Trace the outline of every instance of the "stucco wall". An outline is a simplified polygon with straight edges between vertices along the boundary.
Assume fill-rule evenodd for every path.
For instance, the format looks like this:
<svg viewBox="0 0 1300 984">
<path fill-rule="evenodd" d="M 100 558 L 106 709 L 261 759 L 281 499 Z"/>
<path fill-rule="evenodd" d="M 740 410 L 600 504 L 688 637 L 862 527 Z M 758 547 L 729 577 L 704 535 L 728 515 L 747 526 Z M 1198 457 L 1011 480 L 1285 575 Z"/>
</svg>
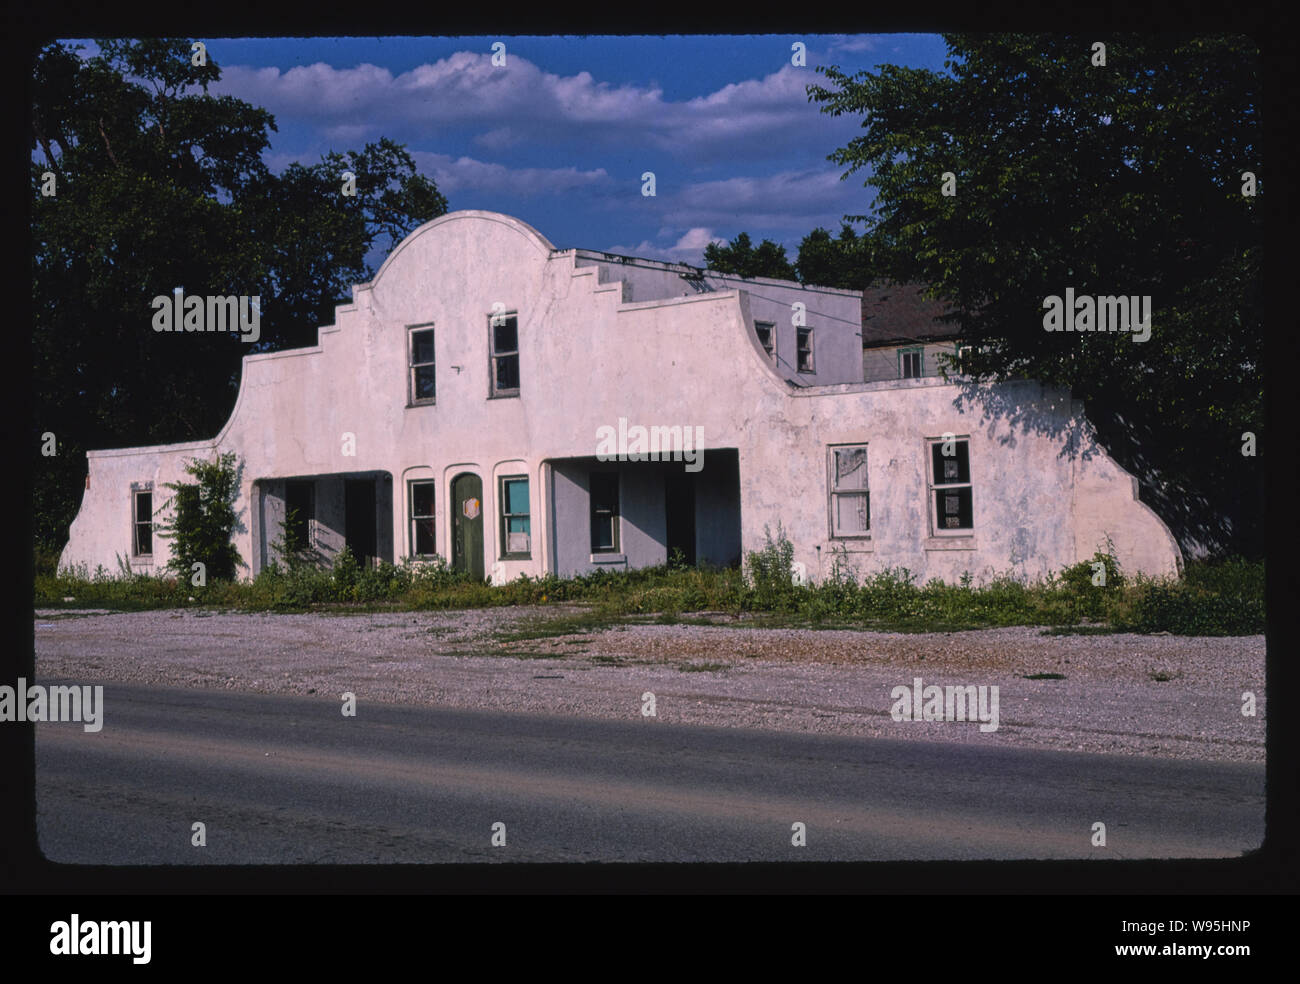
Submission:
<svg viewBox="0 0 1300 984">
<path fill-rule="evenodd" d="M 862 377 L 855 363 L 861 351 L 860 318 L 861 292 L 795 284 L 767 278 L 743 278 L 710 271 L 701 280 L 712 291 L 744 290 L 748 296 L 753 319 L 773 324 L 774 366 L 776 373 L 800 386 L 821 385 L 860 381 Z M 576 266 L 597 268 L 601 283 L 623 282 L 623 300 L 632 303 L 693 296 L 698 293 L 681 275 L 691 269 L 680 265 L 578 250 L 572 251 Z M 799 323 L 813 329 L 813 371 L 798 369 L 795 304 L 804 305 Z"/>
<path fill-rule="evenodd" d="M 531 557 L 502 563 L 503 577 L 543 573 L 551 556 L 562 573 L 578 529 L 583 563 L 589 563 L 589 515 L 565 505 L 574 476 L 555 475 L 555 523 L 545 461 L 595 455 L 598 429 L 620 424 L 702 427 L 705 448 L 738 448 L 740 540 L 745 551 L 762 546 L 763 526 L 781 521 L 813 576 L 828 554 L 826 445 L 867 443 L 873 537 L 859 557 L 863 571 L 905 565 L 925 578 L 1002 571 L 1042 572 L 1091 555 L 1098 532 L 1111 531 L 1125 568 L 1160 573 L 1177 569 L 1178 552 L 1162 523 L 1133 497 L 1132 480 L 1103 456 L 1083 467 L 1060 452 L 1063 436 L 1019 431 L 956 405 L 958 388 L 930 379 L 795 388 L 782 379 L 757 342 L 752 321 L 762 302 L 747 291 L 730 289 L 656 300 L 626 301 L 622 283 L 601 282 L 597 266 L 577 266 L 575 251 L 559 251 L 526 224 L 494 213 L 459 212 L 431 221 L 400 243 L 369 285 L 360 285 L 313 348 L 246 357 L 237 407 L 223 432 L 211 443 L 89 454 L 91 483 L 62 562 L 112 565 L 114 553 L 129 547 L 129 482 L 177 480 L 185 457 L 233 449 L 244 462 L 240 504 L 245 523 L 235 542 L 246 563 L 254 554 L 247 513 L 254 480 L 377 470 L 392 474 L 387 503 L 394 557 L 410 553 L 405 481 L 414 476 L 436 479 L 437 550 L 450 558 L 449 488 L 454 475 L 471 471 L 483 479 L 485 570 L 498 559 L 499 475 L 528 474 L 533 537 Z M 925 441 L 946 431 L 970 436 L 975 522 L 974 544 L 928 543 Z M 489 399 L 488 321 L 496 301 L 518 314 L 521 387 L 519 397 Z M 411 325 L 434 326 L 437 397 L 434 405 L 407 406 L 407 334 Z M 663 508 L 636 491 L 624 506 L 637 531 L 626 544 L 651 563 L 662 560 L 662 542 L 655 539 Z M 1002 394 L 1058 429 L 1072 418 L 1069 402 L 1032 384 Z M 737 467 L 706 452 L 699 483 L 714 485 L 713 467 Z M 844 363 L 860 376 L 860 341 Z"/>
</svg>

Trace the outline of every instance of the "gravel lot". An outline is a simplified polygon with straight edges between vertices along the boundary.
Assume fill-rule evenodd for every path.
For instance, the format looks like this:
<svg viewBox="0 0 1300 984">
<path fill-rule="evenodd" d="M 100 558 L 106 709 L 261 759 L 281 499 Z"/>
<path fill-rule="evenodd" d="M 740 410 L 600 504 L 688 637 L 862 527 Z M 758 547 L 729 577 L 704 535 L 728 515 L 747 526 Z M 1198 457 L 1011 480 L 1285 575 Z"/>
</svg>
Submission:
<svg viewBox="0 0 1300 984">
<path fill-rule="evenodd" d="M 495 634 L 574 611 L 550 606 L 446 612 L 399 612 L 365 615 L 216 613 L 198 610 L 137 612 L 37 610 L 35 626 L 36 678 L 92 683 L 117 681 L 320 696 L 336 701 L 345 690 L 356 694 L 361 715 L 368 700 L 616 718 L 641 714 L 643 692 L 654 693 L 657 721 L 848 735 L 1002 744 L 1210 760 L 1264 761 L 1265 645 L 1263 636 L 1218 638 L 1124 635 L 1046 637 L 1032 627 L 930 634 L 649 624 L 620 625 L 598 632 L 504 643 Z M 891 690 L 916 678 L 927 684 L 999 686 L 999 730 L 983 734 L 975 723 L 893 721 Z M 1242 694 L 1256 694 L 1256 716 L 1242 715 Z M 105 726 L 112 727 L 111 686 L 106 686 Z M 1047 672 L 1065 679 L 1024 679 Z"/>
</svg>

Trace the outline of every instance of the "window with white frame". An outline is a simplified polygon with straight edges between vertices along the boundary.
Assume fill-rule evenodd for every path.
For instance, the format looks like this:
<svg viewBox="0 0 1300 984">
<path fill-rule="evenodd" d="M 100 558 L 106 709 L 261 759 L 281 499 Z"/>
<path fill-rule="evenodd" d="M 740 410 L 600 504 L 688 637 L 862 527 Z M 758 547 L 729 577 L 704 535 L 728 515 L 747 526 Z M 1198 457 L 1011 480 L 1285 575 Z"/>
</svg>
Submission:
<svg viewBox="0 0 1300 984">
<path fill-rule="evenodd" d="M 418 480 L 408 482 L 409 494 L 410 548 L 413 556 L 419 558 L 434 557 L 436 552 L 435 517 L 435 482 L 431 480 Z"/>
<path fill-rule="evenodd" d="M 899 372 L 900 378 L 918 378 L 924 376 L 924 350 L 920 347 L 899 349 Z"/>
<path fill-rule="evenodd" d="M 867 537 L 870 532 L 870 519 L 866 445 L 834 446 L 829 448 L 829 499 L 832 538 Z"/>
<path fill-rule="evenodd" d="M 152 557 L 152 489 L 146 490 L 133 490 L 133 529 L 132 552 L 135 557 Z"/>
<path fill-rule="evenodd" d="M 973 529 L 973 507 L 968 438 L 947 440 L 939 439 L 931 440 L 931 499 L 933 506 L 933 529 L 936 534 L 971 533 Z"/>
<path fill-rule="evenodd" d="M 491 396 L 518 396 L 520 387 L 520 376 L 517 314 L 511 312 L 490 315 L 489 336 L 490 344 Z"/>
<path fill-rule="evenodd" d="M 429 326 L 416 326 L 409 329 L 409 404 L 414 405 L 434 403 L 436 396 L 434 354 L 434 329 Z"/>
<path fill-rule="evenodd" d="M 529 480 L 526 476 L 510 476 L 501 478 L 501 539 L 503 559 L 525 559 L 531 556 Z"/>
</svg>

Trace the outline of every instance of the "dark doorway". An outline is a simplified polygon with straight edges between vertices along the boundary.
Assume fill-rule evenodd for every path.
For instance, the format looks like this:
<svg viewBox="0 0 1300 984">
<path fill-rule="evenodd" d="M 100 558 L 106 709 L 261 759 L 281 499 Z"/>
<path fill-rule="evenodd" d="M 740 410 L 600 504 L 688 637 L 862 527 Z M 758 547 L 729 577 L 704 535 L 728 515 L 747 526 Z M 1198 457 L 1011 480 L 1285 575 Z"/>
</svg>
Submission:
<svg viewBox="0 0 1300 984">
<path fill-rule="evenodd" d="M 367 568 L 373 566 L 377 554 L 376 533 L 376 497 L 374 480 L 349 480 L 345 484 L 345 542 L 361 566 Z"/>
<path fill-rule="evenodd" d="M 467 473 L 457 476 L 452 483 L 452 559 L 454 568 L 471 574 L 475 579 L 482 580 L 485 576 L 483 542 L 482 489 L 481 480 L 477 475 Z"/>
<path fill-rule="evenodd" d="M 668 560 L 673 560 L 675 550 L 680 550 L 686 564 L 694 566 L 696 562 L 695 499 L 693 475 L 670 473 L 665 477 L 666 541 Z"/>
<path fill-rule="evenodd" d="M 311 530 L 312 522 L 315 518 L 315 482 L 308 480 L 287 480 L 285 484 L 285 505 L 286 509 L 283 533 L 284 545 L 289 552 L 296 554 L 308 551 L 313 545 L 311 541 Z"/>
</svg>

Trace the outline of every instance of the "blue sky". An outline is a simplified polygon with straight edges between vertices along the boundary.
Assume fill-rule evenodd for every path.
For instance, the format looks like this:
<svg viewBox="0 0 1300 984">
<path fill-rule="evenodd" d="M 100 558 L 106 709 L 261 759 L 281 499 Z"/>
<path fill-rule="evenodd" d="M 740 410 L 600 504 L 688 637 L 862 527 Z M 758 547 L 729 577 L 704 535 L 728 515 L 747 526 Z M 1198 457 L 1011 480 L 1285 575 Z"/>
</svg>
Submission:
<svg viewBox="0 0 1300 984">
<path fill-rule="evenodd" d="M 858 174 L 846 180 L 826 156 L 860 132 L 861 117 L 833 118 L 808 101 L 804 86 L 825 82 L 814 66 L 825 63 L 853 73 L 886 62 L 941 71 L 946 48 L 936 34 L 633 37 L 535 37 L 202 39 L 224 74 L 212 93 L 232 95 L 271 111 L 278 126 L 265 160 L 277 172 L 292 161 L 315 163 L 327 151 L 347 151 L 386 136 L 406 146 L 421 171 L 435 181 L 453 209 L 491 209 L 523 218 L 560 247 L 575 246 L 697 263 L 707 242 L 733 238 L 740 231 L 782 242 L 793 260 L 799 240 L 816 225 L 838 231 L 841 215 L 866 212 L 871 193 Z M 807 68 L 791 65 L 792 44 L 798 40 L 807 46 Z M 641 174 L 656 174 L 656 197 L 641 196 Z M 505 43 L 506 66 L 492 65 L 492 45 Z"/>
</svg>

